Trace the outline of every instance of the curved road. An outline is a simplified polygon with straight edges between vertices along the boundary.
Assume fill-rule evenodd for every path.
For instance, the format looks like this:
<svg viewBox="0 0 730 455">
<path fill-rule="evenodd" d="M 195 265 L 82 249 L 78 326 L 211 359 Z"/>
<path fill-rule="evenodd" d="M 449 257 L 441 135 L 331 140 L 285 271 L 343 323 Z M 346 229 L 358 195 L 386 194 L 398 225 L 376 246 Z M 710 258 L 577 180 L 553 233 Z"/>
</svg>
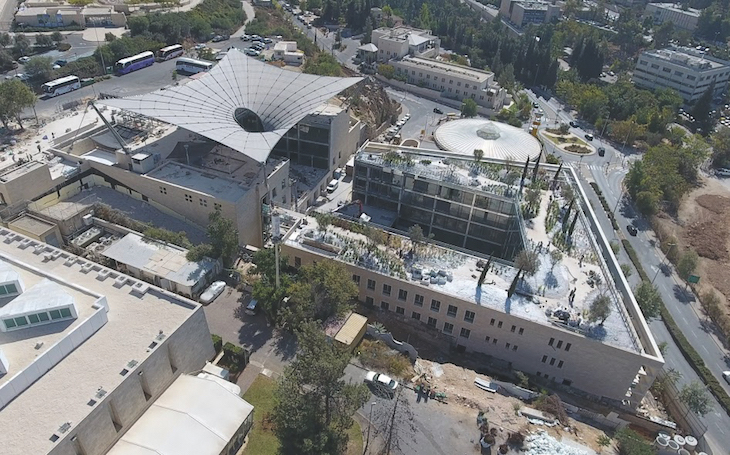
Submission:
<svg viewBox="0 0 730 455">
<path fill-rule="evenodd" d="M 658 248 L 658 240 L 647 222 L 637 214 L 623 196 L 622 180 L 628 171 L 628 162 L 639 157 L 632 151 L 622 154 L 613 144 L 598 137 L 600 132 L 590 131 L 596 136 L 593 145 L 597 147 L 602 146 L 606 149 L 605 157 L 600 157 L 595 153 L 582 158 L 559 150 L 555 151 L 567 162 L 572 162 L 585 182 L 589 180 L 595 181 L 603 193 L 610 208 L 614 209 L 617 222 L 621 228 L 621 232 L 615 232 L 604 210 L 595 210 L 604 231 L 614 238 L 626 238 L 634 248 L 644 268 L 652 279 L 657 274 L 655 284 L 670 313 L 684 334 L 728 393 L 730 393 L 730 386 L 722 379 L 721 372 L 730 368 L 727 353 L 718 339 L 705 325 L 705 318 L 699 310 L 695 295 L 683 293 L 684 285 L 674 271 L 667 275 L 658 269 L 666 257 Z M 657 343 L 666 342 L 668 346 L 665 356 L 665 368 L 673 368 L 683 375 L 678 384 L 680 388 L 685 384 L 701 380 L 681 353 L 661 320 L 655 319 L 648 322 Z M 730 437 L 730 417 L 711 396 L 713 410 L 701 419 L 708 428 L 704 438 L 716 454 L 727 453 L 726 444 Z M 546 124 L 553 125 L 553 119 L 558 118 L 562 124 L 574 120 L 563 109 L 557 99 L 546 100 L 527 90 L 531 101 L 538 102 L 550 121 Z M 593 206 L 598 209 L 601 205 L 595 193 L 586 184 L 586 189 Z M 625 235 L 624 230 L 629 223 L 635 225 L 639 232 L 635 237 Z M 622 248 L 618 257 L 621 263 L 632 264 L 626 253 Z M 570 129 L 582 138 L 586 131 L 579 128 Z M 633 284 L 638 284 L 638 274 L 633 274 L 629 281 Z"/>
</svg>

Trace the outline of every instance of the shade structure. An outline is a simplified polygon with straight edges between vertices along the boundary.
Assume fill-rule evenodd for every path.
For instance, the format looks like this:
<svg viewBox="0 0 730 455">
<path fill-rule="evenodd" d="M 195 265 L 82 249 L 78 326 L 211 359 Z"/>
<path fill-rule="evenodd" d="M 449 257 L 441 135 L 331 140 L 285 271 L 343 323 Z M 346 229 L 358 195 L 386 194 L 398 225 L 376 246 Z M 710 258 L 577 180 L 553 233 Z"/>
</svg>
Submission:
<svg viewBox="0 0 730 455">
<path fill-rule="evenodd" d="M 247 56 L 233 48 L 207 75 L 186 84 L 158 90 L 144 95 L 126 98 L 104 100 L 104 104 L 160 120 L 201 135 L 246 155 L 260 162 L 264 162 L 275 145 L 287 131 L 307 115 L 314 112 L 325 102 L 340 92 L 363 79 L 359 77 L 342 78 L 306 74 L 282 69 Z"/>
<path fill-rule="evenodd" d="M 472 157 L 475 149 L 481 149 L 484 153 L 484 158 L 493 158 L 503 160 L 509 159 L 520 162 L 537 157 L 541 150 L 540 144 L 533 136 L 521 129 L 502 123 L 489 121 L 484 119 L 460 119 L 445 123 L 436 130 L 434 137 L 437 144 L 442 149 Z"/>
</svg>

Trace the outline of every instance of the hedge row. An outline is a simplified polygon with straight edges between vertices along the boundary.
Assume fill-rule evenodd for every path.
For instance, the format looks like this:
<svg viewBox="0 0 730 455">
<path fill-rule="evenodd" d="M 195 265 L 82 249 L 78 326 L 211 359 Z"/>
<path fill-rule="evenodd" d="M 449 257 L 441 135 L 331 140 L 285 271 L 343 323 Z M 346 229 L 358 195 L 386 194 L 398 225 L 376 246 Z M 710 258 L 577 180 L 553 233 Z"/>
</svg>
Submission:
<svg viewBox="0 0 730 455">
<path fill-rule="evenodd" d="M 598 197 L 600 202 L 610 221 L 614 230 L 619 230 L 619 226 L 606 200 L 597 184 L 594 182 L 590 182 L 591 187 L 593 188 Z"/>
<path fill-rule="evenodd" d="M 730 397 L 710 370 L 706 367 L 705 363 L 699 354 L 689 342 L 684 335 L 678 326 L 662 301 L 660 308 L 660 313 L 666 327 L 685 358 L 707 386 L 710 391 L 715 397 L 728 414 L 730 414 Z M 648 277 L 645 272 L 632 245 L 626 239 L 622 239 L 622 243 L 637 271 L 643 280 L 648 281 Z"/>
<path fill-rule="evenodd" d="M 212 339 L 213 341 L 214 347 L 216 354 L 219 353 L 223 345 L 221 337 L 215 334 L 211 334 Z"/>
<path fill-rule="evenodd" d="M 223 347 L 224 354 L 222 360 L 229 368 L 229 372 L 234 373 L 243 370 L 247 362 L 247 353 L 244 349 L 227 341 Z"/>
</svg>

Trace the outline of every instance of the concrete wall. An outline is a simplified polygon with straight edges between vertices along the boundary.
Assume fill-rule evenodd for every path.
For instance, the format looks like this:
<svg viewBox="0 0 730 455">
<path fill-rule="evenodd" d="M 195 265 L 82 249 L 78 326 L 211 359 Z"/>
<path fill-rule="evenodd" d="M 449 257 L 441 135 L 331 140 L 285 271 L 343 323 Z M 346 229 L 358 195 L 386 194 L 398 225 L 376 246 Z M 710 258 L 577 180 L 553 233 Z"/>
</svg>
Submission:
<svg viewBox="0 0 730 455">
<path fill-rule="evenodd" d="M 0 196 L 5 204 L 12 205 L 21 202 L 30 201 L 53 188 L 54 184 L 48 166 L 38 162 L 30 162 L 17 167 L 9 168 L 6 173 L 0 176 Z M 26 169 L 24 173 L 20 173 L 20 169 Z M 7 174 L 8 178 L 4 178 Z"/>
<path fill-rule="evenodd" d="M 344 167 L 348 160 L 358 149 L 362 142 L 362 137 L 365 126 L 362 122 L 358 121 L 350 127 L 351 117 L 347 111 L 343 111 L 333 119 L 330 129 L 330 149 L 331 169 L 339 167 Z"/>
<path fill-rule="evenodd" d="M 122 383 L 95 404 L 95 409 L 82 421 L 75 424 L 72 432 L 64 436 L 50 454 L 76 455 L 81 452 L 87 455 L 102 455 L 108 451 L 180 374 L 187 373 L 200 369 L 215 355 L 209 330 L 202 306 L 197 306 L 190 316 L 177 330 L 162 341 L 148 354 L 147 358 L 125 375 Z M 75 435 L 83 451 L 77 451 L 71 439 Z M 125 366 L 120 364 L 120 371 Z M 145 356 L 141 350 L 140 356 Z"/>
<path fill-rule="evenodd" d="M 415 347 L 408 343 L 399 341 L 394 339 L 391 333 L 378 333 L 373 326 L 369 325 L 368 324 L 366 332 L 368 335 L 382 341 L 390 347 L 402 353 L 406 353 L 410 357 L 411 362 L 415 362 L 418 357 L 418 353 Z"/>
<path fill-rule="evenodd" d="M 406 317 L 411 317 L 414 312 L 420 314 L 420 321 L 425 324 L 430 316 L 437 320 L 436 328 L 443 331 L 444 321 L 453 324 L 454 345 L 463 347 L 467 351 L 479 352 L 510 362 L 513 368 L 534 375 L 539 375 L 560 384 L 570 380 L 570 386 L 596 396 L 618 401 L 623 400 L 636 375 L 642 367 L 652 370 L 661 367 L 662 362 L 654 358 L 599 342 L 557 326 L 538 323 L 517 317 L 492 308 L 475 304 L 443 293 L 436 287 L 425 287 L 419 284 L 384 275 L 346 263 L 349 273 L 360 277 L 359 300 L 363 302 L 373 299 L 373 305 L 380 307 L 381 302 L 388 302 L 390 311 L 395 311 L 397 307 L 402 307 Z M 313 249 L 306 250 L 284 243 L 281 252 L 288 256 L 292 266 L 298 257 L 303 265 L 309 265 L 318 260 L 331 256 L 324 252 L 320 255 Z M 458 309 L 456 318 L 445 315 L 449 305 L 454 305 Z M 465 322 L 464 318 L 466 310 L 475 312 L 474 323 Z M 431 300 L 439 300 L 442 304 L 438 313 L 430 309 Z M 391 296 L 387 297 L 382 294 L 383 283 L 392 286 Z M 404 302 L 397 298 L 401 289 L 407 291 L 407 298 Z M 423 306 L 419 306 L 414 302 L 417 294 L 423 296 Z M 367 289 L 368 279 L 375 280 L 375 290 Z M 469 330 L 469 338 L 459 336 L 462 328 Z"/>
</svg>

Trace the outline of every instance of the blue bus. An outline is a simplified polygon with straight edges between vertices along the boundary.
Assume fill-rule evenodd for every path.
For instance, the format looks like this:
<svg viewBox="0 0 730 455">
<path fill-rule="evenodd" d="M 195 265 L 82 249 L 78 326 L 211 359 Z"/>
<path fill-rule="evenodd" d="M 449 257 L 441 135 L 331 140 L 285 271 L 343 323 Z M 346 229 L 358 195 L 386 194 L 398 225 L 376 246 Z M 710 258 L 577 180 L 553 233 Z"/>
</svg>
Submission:
<svg viewBox="0 0 730 455">
<path fill-rule="evenodd" d="M 155 57 L 154 53 L 150 51 L 146 51 L 136 55 L 119 60 L 114 67 L 117 74 L 126 74 L 152 65 L 155 61 Z"/>
</svg>

